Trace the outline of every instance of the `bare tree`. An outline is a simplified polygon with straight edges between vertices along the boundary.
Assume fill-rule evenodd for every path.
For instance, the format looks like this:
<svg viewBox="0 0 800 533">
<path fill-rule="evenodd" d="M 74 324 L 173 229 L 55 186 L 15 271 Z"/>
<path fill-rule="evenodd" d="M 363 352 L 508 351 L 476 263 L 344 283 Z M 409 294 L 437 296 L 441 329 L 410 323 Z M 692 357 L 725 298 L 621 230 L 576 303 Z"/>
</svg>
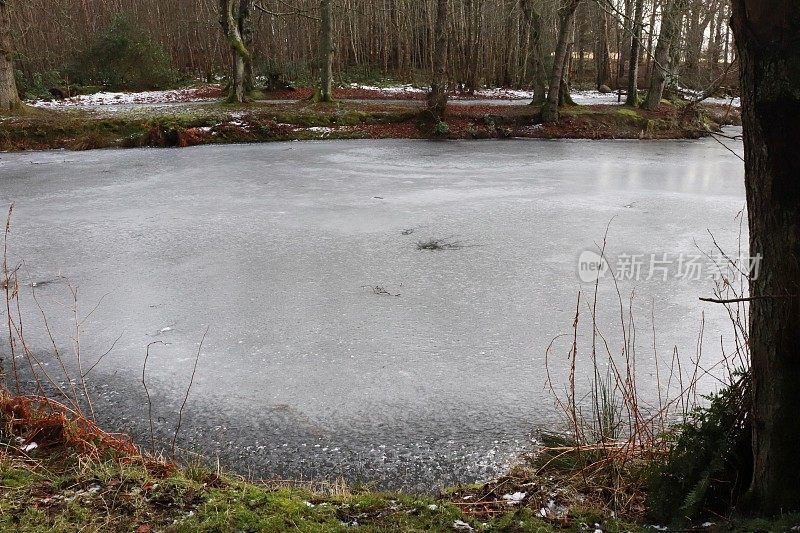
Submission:
<svg viewBox="0 0 800 533">
<path fill-rule="evenodd" d="M 596 72 L 595 81 L 596 87 L 599 91 L 602 86 L 608 86 L 611 78 L 609 39 L 609 16 L 604 5 L 599 2 L 592 2 L 595 12 L 597 25 L 595 29 L 596 34 L 594 55 Z"/>
<path fill-rule="evenodd" d="M 251 55 L 244 42 L 241 28 L 240 11 L 240 3 L 236 0 L 219 0 L 220 14 L 220 22 L 231 50 L 233 59 L 233 64 L 230 89 L 228 101 L 234 103 L 243 103 L 246 98 L 246 88 L 245 84 L 246 70 L 246 65 L 251 59 Z"/>
<path fill-rule="evenodd" d="M 535 105 L 539 105 L 544 103 L 546 99 L 546 70 L 544 62 L 543 45 L 543 29 L 542 16 L 534 4 L 533 0 L 519 0 L 525 21 L 529 28 L 530 38 L 530 48 L 528 51 L 533 57 L 533 99 L 531 103 Z"/>
<path fill-rule="evenodd" d="M 333 65 L 334 47 L 333 43 L 332 14 L 332 4 L 331 0 L 320 0 L 320 47 L 319 56 L 321 74 L 318 100 L 322 102 L 332 102 Z"/>
<path fill-rule="evenodd" d="M 448 57 L 448 0 L 437 0 L 436 18 L 434 28 L 435 46 L 432 70 L 432 79 L 431 88 L 427 98 L 427 110 L 435 121 L 443 121 L 445 116 L 447 104 L 447 78 L 446 73 Z"/>
<path fill-rule="evenodd" d="M 16 85 L 12 56 L 11 19 L 11 9 L 6 0 L 0 0 L 0 113 L 11 111 L 20 107 L 21 105 Z"/>
<path fill-rule="evenodd" d="M 631 40 L 630 55 L 629 59 L 628 86 L 626 102 L 626 106 L 636 106 L 639 104 L 638 89 L 639 66 L 641 51 L 641 42 L 643 27 L 643 16 L 644 0 L 635 0 L 635 4 L 633 24 L 633 30 Z"/>
<path fill-rule="evenodd" d="M 663 9 L 660 34 L 654 55 L 653 68 L 648 94 L 644 105 L 645 109 L 657 109 L 661 101 L 670 71 L 671 48 L 675 39 L 678 25 L 684 5 L 684 0 L 666 0 Z"/>
<path fill-rule="evenodd" d="M 796 153 L 800 137 L 800 71 L 796 60 L 800 55 L 800 3 L 786 0 L 732 0 L 732 22 L 739 53 L 745 152 L 745 177 L 750 233 L 750 256 L 762 256 L 760 274 L 750 281 L 750 346 L 753 387 L 753 433 L 754 473 L 749 495 L 753 511 L 766 516 L 800 508 L 800 464 L 796 452 L 800 434 L 800 394 L 796 391 L 800 377 L 800 188 L 798 182 L 800 163 Z"/>
<path fill-rule="evenodd" d="M 558 122 L 559 114 L 558 108 L 561 95 L 561 88 L 564 70 L 567 59 L 569 47 L 568 41 L 572 32 L 575 14 L 581 0 L 569 0 L 567 4 L 560 8 L 559 13 L 559 34 L 556 49 L 554 55 L 547 100 L 542 109 L 542 120 L 549 123 Z"/>
</svg>

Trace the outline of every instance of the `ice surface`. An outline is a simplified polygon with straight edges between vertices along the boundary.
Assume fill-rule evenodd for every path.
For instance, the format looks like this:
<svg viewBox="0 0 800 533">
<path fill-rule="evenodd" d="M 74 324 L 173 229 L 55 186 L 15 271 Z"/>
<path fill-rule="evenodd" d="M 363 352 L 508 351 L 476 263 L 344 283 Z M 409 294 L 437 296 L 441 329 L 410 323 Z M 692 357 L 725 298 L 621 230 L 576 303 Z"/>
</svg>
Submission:
<svg viewBox="0 0 800 533">
<path fill-rule="evenodd" d="M 709 229 L 727 250 L 735 247 L 744 200 L 742 163 L 712 139 L 696 141 L 346 141 L 161 149 L 15 153 L 0 155 L 2 202 L 16 202 L 10 245 L 14 265 L 24 260 L 19 274 L 35 286 L 64 353 L 71 353 L 68 280 L 78 288 L 83 316 L 103 298 L 80 339 L 85 364 L 92 364 L 121 335 L 114 349 L 92 373 L 99 408 L 110 427 L 146 434 L 146 406 L 140 382 L 145 345 L 158 339 L 147 366 L 158 431 L 170 437 L 203 330 L 209 327 L 179 442 L 261 475 L 332 477 L 342 473 L 410 489 L 487 477 L 505 465 L 537 426 L 556 427 L 560 419 L 545 385 L 544 353 L 552 338 L 570 332 L 579 289 L 585 303 L 593 288 L 581 284 L 576 273 L 578 255 L 601 241 L 609 220 L 608 252 L 637 254 L 688 253 L 711 249 Z M 705 315 L 705 356 L 710 362 L 719 351 L 719 336 L 731 333 L 721 307 L 697 301 L 711 293 L 711 282 L 654 279 L 620 283 L 624 300 L 635 288 L 642 402 L 655 400 L 650 315 L 655 314 L 659 357 L 668 358 L 676 345 L 687 362 L 694 356 L 703 311 Z M 600 290 L 599 320 L 614 352 L 619 352 L 618 303 L 612 284 Z M 45 359 L 49 346 L 27 288 L 22 300 L 30 346 Z M 555 345 L 551 374 L 565 379 L 569 338 Z M 460 246 L 438 251 L 418 250 L 417 242 L 443 238 Z"/>
</svg>

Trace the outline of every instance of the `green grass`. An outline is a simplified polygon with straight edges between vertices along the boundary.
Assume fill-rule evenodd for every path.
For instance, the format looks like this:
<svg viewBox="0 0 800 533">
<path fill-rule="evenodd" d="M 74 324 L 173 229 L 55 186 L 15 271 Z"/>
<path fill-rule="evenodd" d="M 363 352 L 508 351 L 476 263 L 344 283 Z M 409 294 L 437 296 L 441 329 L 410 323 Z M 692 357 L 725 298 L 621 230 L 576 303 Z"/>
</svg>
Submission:
<svg viewBox="0 0 800 533">
<path fill-rule="evenodd" d="M 136 457 L 130 460 L 96 461 L 63 454 L 59 460 L 35 453 L 33 462 L 9 451 L 0 456 L 0 531 L 38 532 L 98 531 L 239 532 L 271 532 L 294 531 L 319 532 L 359 531 L 372 532 L 454 531 L 454 525 L 466 524 L 478 531 L 518 531 L 523 532 L 582 531 L 598 522 L 606 532 L 638 531 L 637 526 L 606 516 L 602 512 L 576 508 L 568 520 L 550 522 L 538 515 L 538 503 L 532 506 L 501 505 L 498 511 L 478 516 L 467 513 L 457 504 L 466 493 L 477 494 L 484 488 L 478 484 L 449 490 L 436 497 L 430 496 L 348 489 L 342 484 L 295 487 L 254 483 L 231 476 L 220 475 L 198 464 L 172 469 Z"/>
</svg>

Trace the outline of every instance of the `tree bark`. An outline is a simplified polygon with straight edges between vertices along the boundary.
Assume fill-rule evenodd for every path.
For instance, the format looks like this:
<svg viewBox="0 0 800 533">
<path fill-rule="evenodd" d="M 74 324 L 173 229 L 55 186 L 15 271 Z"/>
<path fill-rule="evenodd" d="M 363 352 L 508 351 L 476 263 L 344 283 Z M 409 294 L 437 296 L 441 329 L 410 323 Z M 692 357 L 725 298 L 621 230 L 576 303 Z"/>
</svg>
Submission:
<svg viewBox="0 0 800 533">
<path fill-rule="evenodd" d="M 540 14 L 536 9 L 532 0 L 521 0 L 522 13 L 530 27 L 530 52 L 533 57 L 533 99 L 531 103 L 535 105 L 540 105 L 545 102 L 546 98 L 546 81 L 545 83 L 546 71 L 542 48 L 542 39 L 543 35 L 542 18 Z"/>
<path fill-rule="evenodd" d="M 551 74 L 547 100 L 542 109 L 542 120 L 546 123 L 553 123 L 558 121 L 559 117 L 558 107 L 560 95 L 561 84 L 569 46 L 569 39 L 572 32 L 572 28 L 574 21 L 574 17 L 581 0 L 569 0 L 568 4 L 559 9 L 559 33 L 553 61 L 553 66 Z"/>
<path fill-rule="evenodd" d="M 11 18 L 11 9 L 6 0 L 0 0 L 0 113 L 8 112 L 20 108 L 21 104 L 16 85 L 12 57 Z"/>
<path fill-rule="evenodd" d="M 638 91 L 639 62 L 641 50 L 641 41 L 642 33 L 644 0 L 635 0 L 635 5 L 633 25 L 633 34 L 631 40 L 628 79 L 628 88 L 626 101 L 625 105 L 634 107 L 639 104 Z"/>
<path fill-rule="evenodd" d="M 245 84 L 246 62 L 250 60 L 250 53 L 245 45 L 240 30 L 238 13 L 239 3 L 235 0 L 219 0 L 220 12 L 220 22 L 232 52 L 233 62 L 232 77 L 228 101 L 232 103 L 243 103 L 246 98 Z"/>
<path fill-rule="evenodd" d="M 436 19 L 434 29 L 435 38 L 431 89 L 427 98 L 427 108 L 435 122 L 444 121 L 447 105 L 446 79 L 446 69 L 448 53 L 448 35 L 447 31 L 448 9 L 448 0 L 437 0 Z"/>
<path fill-rule="evenodd" d="M 333 72 L 333 57 L 334 51 L 332 29 L 332 0 L 320 0 L 320 18 L 321 22 L 320 31 L 320 57 L 321 73 L 320 80 L 319 101 L 324 102 L 331 102 L 333 99 L 332 94 Z"/>
<path fill-rule="evenodd" d="M 800 463 L 796 455 L 800 439 L 800 393 L 796 390 L 800 379 L 800 224 L 800 161 L 796 154 L 800 136 L 800 2 L 785 0 L 732 0 L 732 24 L 739 52 L 744 132 L 746 189 L 750 232 L 750 256 L 763 256 L 759 275 L 750 280 L 750 295 L 755 298 L 750 304 L 750 346 L 753 384 L 753 427 L 754 473 L 747 499 L 752 511 L 764 516 L 800 510 Z"/>
<path fill-rule="evenodd" d="M 241 36 L 246 49 L 252 52 L 244 58 L 244 81 L 243 81 L 245 93 L 249 93 L 255 89 L 255 79 L 253 61 L 252 49 L 254 38 L 251 16 L 252 12 L 253 0 L 240 0 L 238 15 L 238 25 Z"/>
<path fill-rule="evenodd" d="M 597 16 L 596 39 L 596 44 L 594 54 L 596 73 L 596 81 L 595 85 L 598 90 L 603 86 L 609 86 L 611 78 L 609 42 L 609 32 L 608 15 L 603 5 L 596 4 L 595 8 Z"/>
<path fill-rule="evenodd" d="M 644 107 L 651 110 L 658 108 L 662 99 L 667 79 L 670 73 L 670 52 L 674 41 L 680 14 L 684 6 L 682 0 L 666 0 L 663 10 L 661 28 L 654 55 L 653 68 L 650 85 Z"/>
</svg>

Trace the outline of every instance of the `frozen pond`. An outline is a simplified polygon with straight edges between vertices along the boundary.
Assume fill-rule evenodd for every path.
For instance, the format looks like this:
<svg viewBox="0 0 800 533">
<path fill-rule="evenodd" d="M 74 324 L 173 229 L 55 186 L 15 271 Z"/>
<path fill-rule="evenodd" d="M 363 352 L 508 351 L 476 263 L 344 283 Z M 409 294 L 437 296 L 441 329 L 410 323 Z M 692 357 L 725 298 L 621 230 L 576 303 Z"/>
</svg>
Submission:
<svg viewBox="0 0 800 533">
<path fill-rule="evenodd" d="M 0 154 L 0 201 L 16 203 L 10 247 L 23 279 L 34 284 L 62 350 L 70 346 L 69 283 L 77 287 L 82 316 L 100 304 L 84 325 L 80 347 L 87 367 L 119 339 L 112 352 L 90 373 L 102 419 L 114 428 L 146 435 L 146 405 L 140 381 L 146 344 L 153 342 L 148 371 L 158 433 L 171 436 L 200 338 L 209 326 L 179 443 L 256 475 L 327 478 L 344 475 L 406 488 L 423 488 L 490 476 L 527 443 L 533 430 L 562 424 L 545 384 L 544 352 L 554 336 L 571 331 L 578 291 L 592 292 L 577 276 L 578 255 L 600 242 L 610 220 L 608 247 L 612 255 L 689 254 L 711 249 L 708 229 L 724 247 L 735 250 L 744 195 L 742 163 L 711 138 L 698 141 L 343 141 L 158 149 Z M 697 301 L 711 294 L 711 281 L 656 275 L 646 280 L 646 269 L 640 278 L 620 283 L 625 299 L 635 287 L 641 334 L 640 379 L 653 382 L 650 313 L 655 315 L 659 352 L 666 358 L 676 345 L 687 361 L 694 356 L 702 315 L 705 311 L 705 357 L 713 359 L 730 328 L 720 307 Z M 29 344 L 46 361 L 49 345 L 29 293 L 22 294 Z M 616 295 L 611 284 L 601 285 L 601 316 L 613 345 Z M 567 341 L 558 345 L 550 372 L 564 383 Z M 443 250 L 419 250 L 416 243 L 435 239 L 457 246 Z"/>
</svg>

